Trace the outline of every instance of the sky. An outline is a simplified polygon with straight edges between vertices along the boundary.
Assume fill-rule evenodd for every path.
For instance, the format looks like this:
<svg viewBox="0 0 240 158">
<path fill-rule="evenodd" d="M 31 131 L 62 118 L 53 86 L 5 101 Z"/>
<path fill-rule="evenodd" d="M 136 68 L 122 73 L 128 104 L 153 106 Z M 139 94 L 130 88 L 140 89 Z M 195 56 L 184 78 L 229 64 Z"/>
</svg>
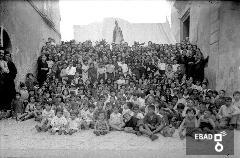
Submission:
<svg viewBox="0 0 240 158">
<path fill-rule="evenodd" d="M 170 18 L 171 11 L 169 4 L 164 0 L 60 0 L 60 11 L 61 17 L 60 30 L 62 35 L 62 39 L 64 41 L 73 39 L 73 25 L 86 25 L 95 22 L 101 22 L 105 18 L 111 17 L 116 18 L 120 18 L 132 23 L 162 23 L 166 21 L 166 16 Z"/>
</svg>

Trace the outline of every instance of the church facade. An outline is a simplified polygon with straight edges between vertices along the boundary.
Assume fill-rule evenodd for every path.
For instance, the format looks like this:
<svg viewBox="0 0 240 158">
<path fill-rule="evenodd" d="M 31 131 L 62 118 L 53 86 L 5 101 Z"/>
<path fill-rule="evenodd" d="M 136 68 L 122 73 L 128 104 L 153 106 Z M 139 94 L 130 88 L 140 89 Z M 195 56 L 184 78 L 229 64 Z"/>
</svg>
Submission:
<svg viewBox="0 0 240 158">
<path fill-rule="evenodd" d="M 31 0 L 18 1 L 14 0 L 13 1 L 1 0 L 0 3 L 0 11 L 1 43 L 2 47 L 10 52 L 12 56 L 13 60 L 17 68 L 18 72 L 17 76 L 15 80 L 17 82 L 25 80 L 25 75 L 30 72 L 35 74 L 36 67 L 36 63 L 37 59 L 40 54 L 43 44 L 47 41 L 49 37 L 53 38 L 58 44 L 61 40 L 60 29 L 60 19 L 59 0 L 50 1 L 50 0 L 35 1 Z"/>
<path fill-rule="evenodd" d="M 171 5 L 171 29 L 174 35 L 175 39 L 179 42 L 185 38 L 185 37 L 189 37 L 191 42 L 198 45 L 205 57 L 208 55 L 210 56 L 208 66 L 205 70 L 205 75 L 209 80 L 210 88 L 215 88 L 218 90 L 223 89 L 230 93 L 234 91 L 240 89 L 240 20 L 240 3 L 231 1 L 170 1 Z"/>
</svg>

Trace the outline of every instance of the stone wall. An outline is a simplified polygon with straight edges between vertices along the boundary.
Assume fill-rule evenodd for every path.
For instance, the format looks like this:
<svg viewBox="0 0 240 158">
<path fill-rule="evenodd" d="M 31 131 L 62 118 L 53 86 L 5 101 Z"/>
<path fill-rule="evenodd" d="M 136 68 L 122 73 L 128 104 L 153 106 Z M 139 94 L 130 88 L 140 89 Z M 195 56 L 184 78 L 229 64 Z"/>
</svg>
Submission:
<svg viewBox="0 0 240 158">
<path fill-rule="evenodd" d="M 240 4 L 236 2 L 232 2 L 224 3 L 222 1 L 223 4 L 220 9 L 220 16 L 221 20 L 220 24 L 219 45 L 219 64 L 217 76 L 217 89 L 225 88 L 228 91 L 240 90 Z"/>
<path fill-rule="evenodd" d="M 203 53 L 205 57 L 208 55 L 210 56 L 208 66 L 205 70 L 205 74 L 208 79 L 210 83 L 209 88 L 216 88 L 217 90 L 224 89 L 230 93 L 240 88 L 239 57 L 240 47 L 239 43 L 240 37 L 239 30 L 240 32 L 240 16 L 239 7 L 238 3 L 229 1 L 216 1 L 212 2 L 206 1 L 192 1 L 184 2 L 184 6 L 179 0 L 172 7 L 172 19 L 171 28 L 173 31 L 176 39 L 179 43 L 181 30 L 179 29 L 180 25 L 180 19 L 189 8 L 190 12 L 190 40 L 193 44 L 197 44 Z"/>
<path fill-rule="evenodd" d="M 10 38 L 12 46 L 12 51 L 11 51 L 13 59 L 18 71 L 17 77 L 15 81 L 18 83 L 25 80 L 25 75 L 30 72 L 36 73 L 36 61 L 40 54 L 41 49 L 45 42 L 47 41 L 48 37 L 52 37 L 58 43 L 60 42 L 61 38 L 59 31 L 60 29 L 59 23 L 60 21 L 60 17 L 59 10 L 55 13 L 57 18 L 52 21 L 59 21 L 58 23 L 54 23 L 55 29 L 54 31 L 43 19 L 33 6 L 27 1 L 0 1 L 0 20 L 1 18 L 0 24 L 7 32 Z M 54 7 L 57 8 L 57 6 Z"/>
</svg>

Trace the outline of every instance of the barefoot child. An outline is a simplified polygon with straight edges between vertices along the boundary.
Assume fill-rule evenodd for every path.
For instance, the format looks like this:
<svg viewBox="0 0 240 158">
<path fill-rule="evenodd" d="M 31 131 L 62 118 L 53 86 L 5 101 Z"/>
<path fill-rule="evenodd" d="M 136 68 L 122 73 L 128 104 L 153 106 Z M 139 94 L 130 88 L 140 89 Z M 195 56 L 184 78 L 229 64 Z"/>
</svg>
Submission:
<svg viewBox="0 0 240 158">
<path fill-rule="evenodd" d="M 65 134 L 69 133 L 67 134 L 71 135 L 77 132 L 80 128 L 80 119 L 76 116 L 78 115 L 78 111 L 73 110 L 73 111 L 70 112 L 70 118 L 68 120 L 68 126 L 67 124 L 68 128 L 68 132 L 65 132 Z"/>
<path fill-rule="evenodd" d="M 57 108 L 56 111 L 56 117 L 55 115 L 51 121 L 51 124 L 52 128 L 50 132 L 54 135 L 57 131 L 60 136 L 65 130 L 67 124 L 67 120 L 66 119 L 63 115 L 63 109 L 59 108 Z"/>
<path fill-rule="evenodd" d="M 14 115 L 13 115 L 16 119 L 17 121 L 18 119 L 21 115 L 22 115 L 24 111 L 24 107 L 23 102 L 20 98 L 21 98 L 21 94 L 18 92 L 17 91 L 15 98 L 12 102 L 11 106 L 12 106 L 14 113 Z"/>
<path fill-rule="evenodd" d="M 165 126 L 162 120 L 159 115 L 158 116 L 155 112 L 155 106 L 153 105 L 149 105 L 148 108 L 148 112 L 145 116 L 143 120 L 143 124 L 145 125 L 139 127 L 140 132 L 141 132 L 145 134 L 150 137 L 151 140 L 153 141 L 159 138 L 157 137 L 159 136 L 155 135 L 155 134 L 160 132 L 164 127 Z"/>
<path fill-rule="evenodd" d="M 140 120 L 141 120 L 145 117 L 144 116 L 141 112 L 138 105 L 135 105 L 132 107 L 133 115 L 134 116 Z"/>
<path fill-rule="evenodd" d="M 216 126 L 212 118 L 211 117 L 211 112 L 209 110 L 205 110 L 207 111 L 204 111 L 203 115 L 201 115 L 198 121 L 198 123 L 199 127 L 204 134 L 207 133 L 209 133 L 214 134 L 214 130 Z"/>
<path fill-rule="evenodd" d="M 43 131 L 45 132 L 49 130 L 47 129 L 51 129 L 50 128 L 51 121 L 55 115 L 53 110 L 51 110 L 51 104 L 47 102 L 45 104 L 45 108 L 42 113 L 42 120 L 40 126 L 36 125 L 35 128 L 36 128 L 38 132 Z"/>
<path fill-rule="evenodd" d="M 92 129 L 94 129 L 94 125 L 93 114 L 95 109 L 95 105 L 94 104 L 90 104 L 86 113 L 86 120 L 85 120 L 88 127 Z"/>
<path fill-rule="evenodd" d="M 113 113 L 110 115 L 109 124 L 112 130 L 122 131 L 123 129 L 124 124 L 123 119 L 121 113 L 119 113 L 119 109 L 117 105 L 116 104 L 113 108 Z"/>
<path fill-rule="evenodd" d="M 41 122 L 42 120 L 42 113 L 43 109 L 42 108 L 42 104 L 39 102 L 37 102 L 36 105 L 36 107 L 34 111 L 34 115 L 35 121 Z"/>
<path fill-rule="evenodd" d="M 104 112 L 99 112 L 98 114 L 98 118 L 95 123 L 94 131 L 93 133 L 97 136 L 104 135 L 108 133 L 109 131 L 109 126 L 107 122 L 106 117 Z"/>
<path fill-rule="evenodd" d="M 141 132 L 139 130 L 139 123 L 140 119 L 136 118 L 138 117 L 132 116 L 130 112 L 128 112 L 123 115 L 125 125 L 124 126 L 124 131 L 128 133 L 132 133 L 134 134 L 141 135 Z"/>
<path fill-rule="evenodd" d="M 198 126 L 198 121 L 195 115 L 196 113 L 195 109 L 191 108 L 190 108 L 186 110 L 186 116 L 184 120 L 182 122 L 179 128 L 179 135 L 181 139 L 183 139 L 187 136 L 193 136 L 194 132 L 197 130 Z M 188 129 L 188 130 L 186 129 L 187 127 Z"/>
<path fill-rule="evenodd" d="M 23 121 L 28 119 L 34 117 L 35 103 L 36 105 L 35 98 L 34 96 L 31 96 L 29 100 L 31 101 L 27 104 L 27 105 L 25 109 L 25 113 L 18 118 L 22 121 Z"/>
</svg>

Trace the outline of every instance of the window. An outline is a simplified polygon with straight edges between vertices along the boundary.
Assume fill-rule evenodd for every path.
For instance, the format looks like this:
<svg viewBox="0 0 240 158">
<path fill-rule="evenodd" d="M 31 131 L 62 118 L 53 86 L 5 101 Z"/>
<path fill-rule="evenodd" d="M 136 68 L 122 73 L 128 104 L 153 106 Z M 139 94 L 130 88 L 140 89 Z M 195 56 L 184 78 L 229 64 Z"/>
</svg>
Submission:
<svg viewBox="0 0 240 158">
<path fill-rule="evenodd" d="M 190 16 L 188 16 L 188 17 L 183 23 L 183 39 L 186 39 L 186 37 L 189 37 L 190 21 Z"/>
<path fill-rule="evenodd" d="M 3 29 L 4 28 L 0 27 L 0 47 L 3 47 Z"/>
<path fill-rule="evenodd" d="M 181 32 L 180 37 L 181 41 L 186 39 L 186 37 L 189 37 L 190 33 L 190 10 L 187 10 L 183 16 L 182 15 L 181 22 L 181 26 L 180 24 L 181 28 Z"/>
</svg>

